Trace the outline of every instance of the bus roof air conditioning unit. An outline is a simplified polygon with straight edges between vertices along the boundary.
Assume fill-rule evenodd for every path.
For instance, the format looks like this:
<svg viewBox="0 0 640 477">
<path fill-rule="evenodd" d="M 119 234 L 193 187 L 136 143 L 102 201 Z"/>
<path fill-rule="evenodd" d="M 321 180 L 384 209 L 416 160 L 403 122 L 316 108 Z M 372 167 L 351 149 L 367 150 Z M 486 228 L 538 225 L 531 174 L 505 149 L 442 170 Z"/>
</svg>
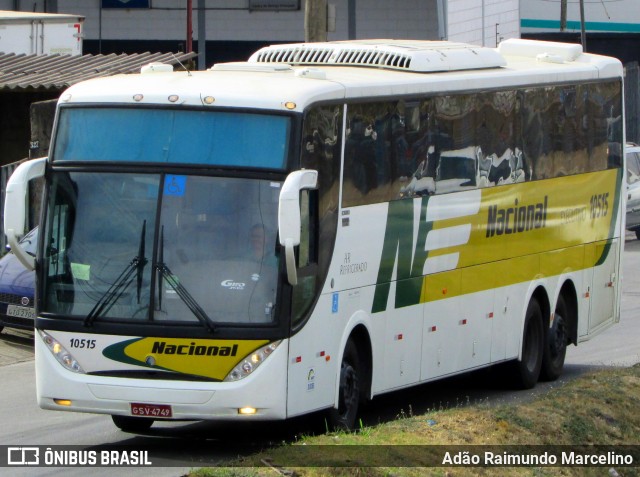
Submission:
<svg viewBox="0 0 640 477">
<path fill-rule="evenodd" d="M 274 45 L 262 48 L 250 57 L 249 63 L 281 63 L 293 65 L 317 65 L 371 67 L 425 73 L 430 72 L 455 71 L 504 67 L 506 62 L 499 52 L 494 49 L 484 48 L 468 44 L 437 41 L 368 40 L 368 41 L 331 42 L 325 43 L 304 43 L 285 45 Z"/>
</svg>

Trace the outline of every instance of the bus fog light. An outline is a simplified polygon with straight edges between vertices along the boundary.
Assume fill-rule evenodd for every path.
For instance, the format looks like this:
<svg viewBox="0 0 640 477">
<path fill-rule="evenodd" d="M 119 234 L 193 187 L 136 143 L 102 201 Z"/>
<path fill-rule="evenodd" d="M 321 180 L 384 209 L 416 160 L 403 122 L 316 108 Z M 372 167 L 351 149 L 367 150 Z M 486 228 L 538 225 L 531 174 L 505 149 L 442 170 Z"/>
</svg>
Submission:
<svg viewBox="0 0 640 477">
<path fill-rule="evenodd" d="M 279 345 L 282 341 L 275 341 L 253 352 L 234 367 L 224 380 L 226 382 L 237 381 L 249 375 L 257 369 L 262 363 Z"/>
<path fill-rule="evenodd" d="M 250 407 L 246 406 L 248 407 L 239 408 L 238 410 L 238 414 L 245 415 L 251 415 L 256 414 L 257 411 L 256 408 Z"/>
<path fill-rule="evenodd" d="M 64 346 L 47 333 L 39 329 L 38 331 L 42 339 L 56 359 L 63 367 L 72 372 L 84 374 L 84 371 L 73 355 L 66 350 Z"/>
</svg>

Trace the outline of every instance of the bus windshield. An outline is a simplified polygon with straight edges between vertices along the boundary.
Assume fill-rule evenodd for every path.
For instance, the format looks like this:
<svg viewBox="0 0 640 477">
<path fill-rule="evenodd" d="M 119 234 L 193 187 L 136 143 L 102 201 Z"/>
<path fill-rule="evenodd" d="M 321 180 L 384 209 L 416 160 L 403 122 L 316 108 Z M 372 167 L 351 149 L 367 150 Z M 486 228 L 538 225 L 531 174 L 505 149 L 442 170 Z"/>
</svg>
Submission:
<svg viewBox="0 0 640 477">
<path fill-rule="evenodd" d="M 105 107 L 77 108 L 61 108 L 57 128 L 55 148 L 51 158 L 55 161 L 86 161 L 197 164 L 268 169 L 284 169 L 288 149 L 290 118 L 285 116 L 236 112 L 147 108 L 143 109 Z"/>
<path fill-rule="evenodd" d="M 276 299 L 278 268 L 275 246 L 278 196 L 281 184 L 273 181 L 186 175 L 134 173 L 54 172 L 49 193 L 49 207 L 44 238 L 43 311 L 85 320 L 85 324 L 113 320 L 146 323 L 154 322 L 202 325 L 210 329 L 221 323 L 273 323 Z"/>
</svg>

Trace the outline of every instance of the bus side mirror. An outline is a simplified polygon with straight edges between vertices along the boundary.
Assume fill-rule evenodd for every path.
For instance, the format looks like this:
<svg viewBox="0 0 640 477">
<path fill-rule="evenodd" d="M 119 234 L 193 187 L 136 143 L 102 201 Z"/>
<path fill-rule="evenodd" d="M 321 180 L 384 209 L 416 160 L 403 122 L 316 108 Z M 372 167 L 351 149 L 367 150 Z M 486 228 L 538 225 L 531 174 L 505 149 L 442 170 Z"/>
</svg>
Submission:
<svg viewBox="0 0 640 477">
<path fill-rule="evenodd" d="M 19 245 L 18 241 L 24 234 L 26 226 L 27 214 L 28 184 L 30 180 L 44 176 L 45 165 L 47 158 L 45 157 L 24 162 L 17 167 L 10 177 L 7 183 L 4 211 L 4 230 L 9 245 L 12 251 L 21 263 L 29 270 L 35 269 L 35 261 L 33 257 L 25 252 L 23 248 Z"/>
<path fill-rule="evenodd" d="M 280 243 L 284 248 L 288 280 L 291 285 L 297 285 L 297 275 L 294 250 L 294 247 L 300 244 L 301 232 L 300 192 L 305 189 L 315 189 L 317 186 L 317 178 L 318 172 L 314 170 L 298 170 L 289 174 L 284 183 L 279 196 L 278 224 Z"/>
</svg>

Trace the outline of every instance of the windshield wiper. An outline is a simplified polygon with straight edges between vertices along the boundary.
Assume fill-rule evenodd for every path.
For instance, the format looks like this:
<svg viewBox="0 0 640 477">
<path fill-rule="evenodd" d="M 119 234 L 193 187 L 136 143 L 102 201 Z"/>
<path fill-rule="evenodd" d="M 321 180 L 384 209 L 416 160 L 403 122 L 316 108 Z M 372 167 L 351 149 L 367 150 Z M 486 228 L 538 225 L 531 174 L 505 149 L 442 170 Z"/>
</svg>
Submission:
<svg viewBox="0 0 640 477">
<path fill-rule="evenodd" d="M 165 280 L 176 293 L 203 326 L 211 333 L 215 333 L 216 329 L 214 323 L 211 319 L 198 303 L 195 299 L 181 283 L 177 276 L 175 276 L 164 262 L 163 252 L 164 248 L 164 226 L 162 226 L 161 231 L 159 249 L 159 259 L 155 267 L 159 273 L 161 278 Z"/>
<path fill-rule="evenodd" d="M 137 294 L 138 304 L 140 301 L 143 273 L 144 268 L 148 261 L 145 256 L 146 219 L 142 227 L 138 253 L 126 267 L 116 280 L 100 298 L 86 317 L 83 324 L 88 327 L 92 325 L 95 319 L 107 313 L 111 308 L 122 296 L 134 279 L 133 274 L 137 271 Z"/>
<path fill-rule="evenodd" d="M 145 247 L 146 225 L 146 220 L 144 220 L 142 229 L 141 238 L 139 245 L 138 258 L 138 263 L 132 265 L 137 268 L 137 303 L 140 304 L 141 292 L 142 285 L 143 279 L 143 271 L 147 261 L 145 257 Z"/>
</svg>

